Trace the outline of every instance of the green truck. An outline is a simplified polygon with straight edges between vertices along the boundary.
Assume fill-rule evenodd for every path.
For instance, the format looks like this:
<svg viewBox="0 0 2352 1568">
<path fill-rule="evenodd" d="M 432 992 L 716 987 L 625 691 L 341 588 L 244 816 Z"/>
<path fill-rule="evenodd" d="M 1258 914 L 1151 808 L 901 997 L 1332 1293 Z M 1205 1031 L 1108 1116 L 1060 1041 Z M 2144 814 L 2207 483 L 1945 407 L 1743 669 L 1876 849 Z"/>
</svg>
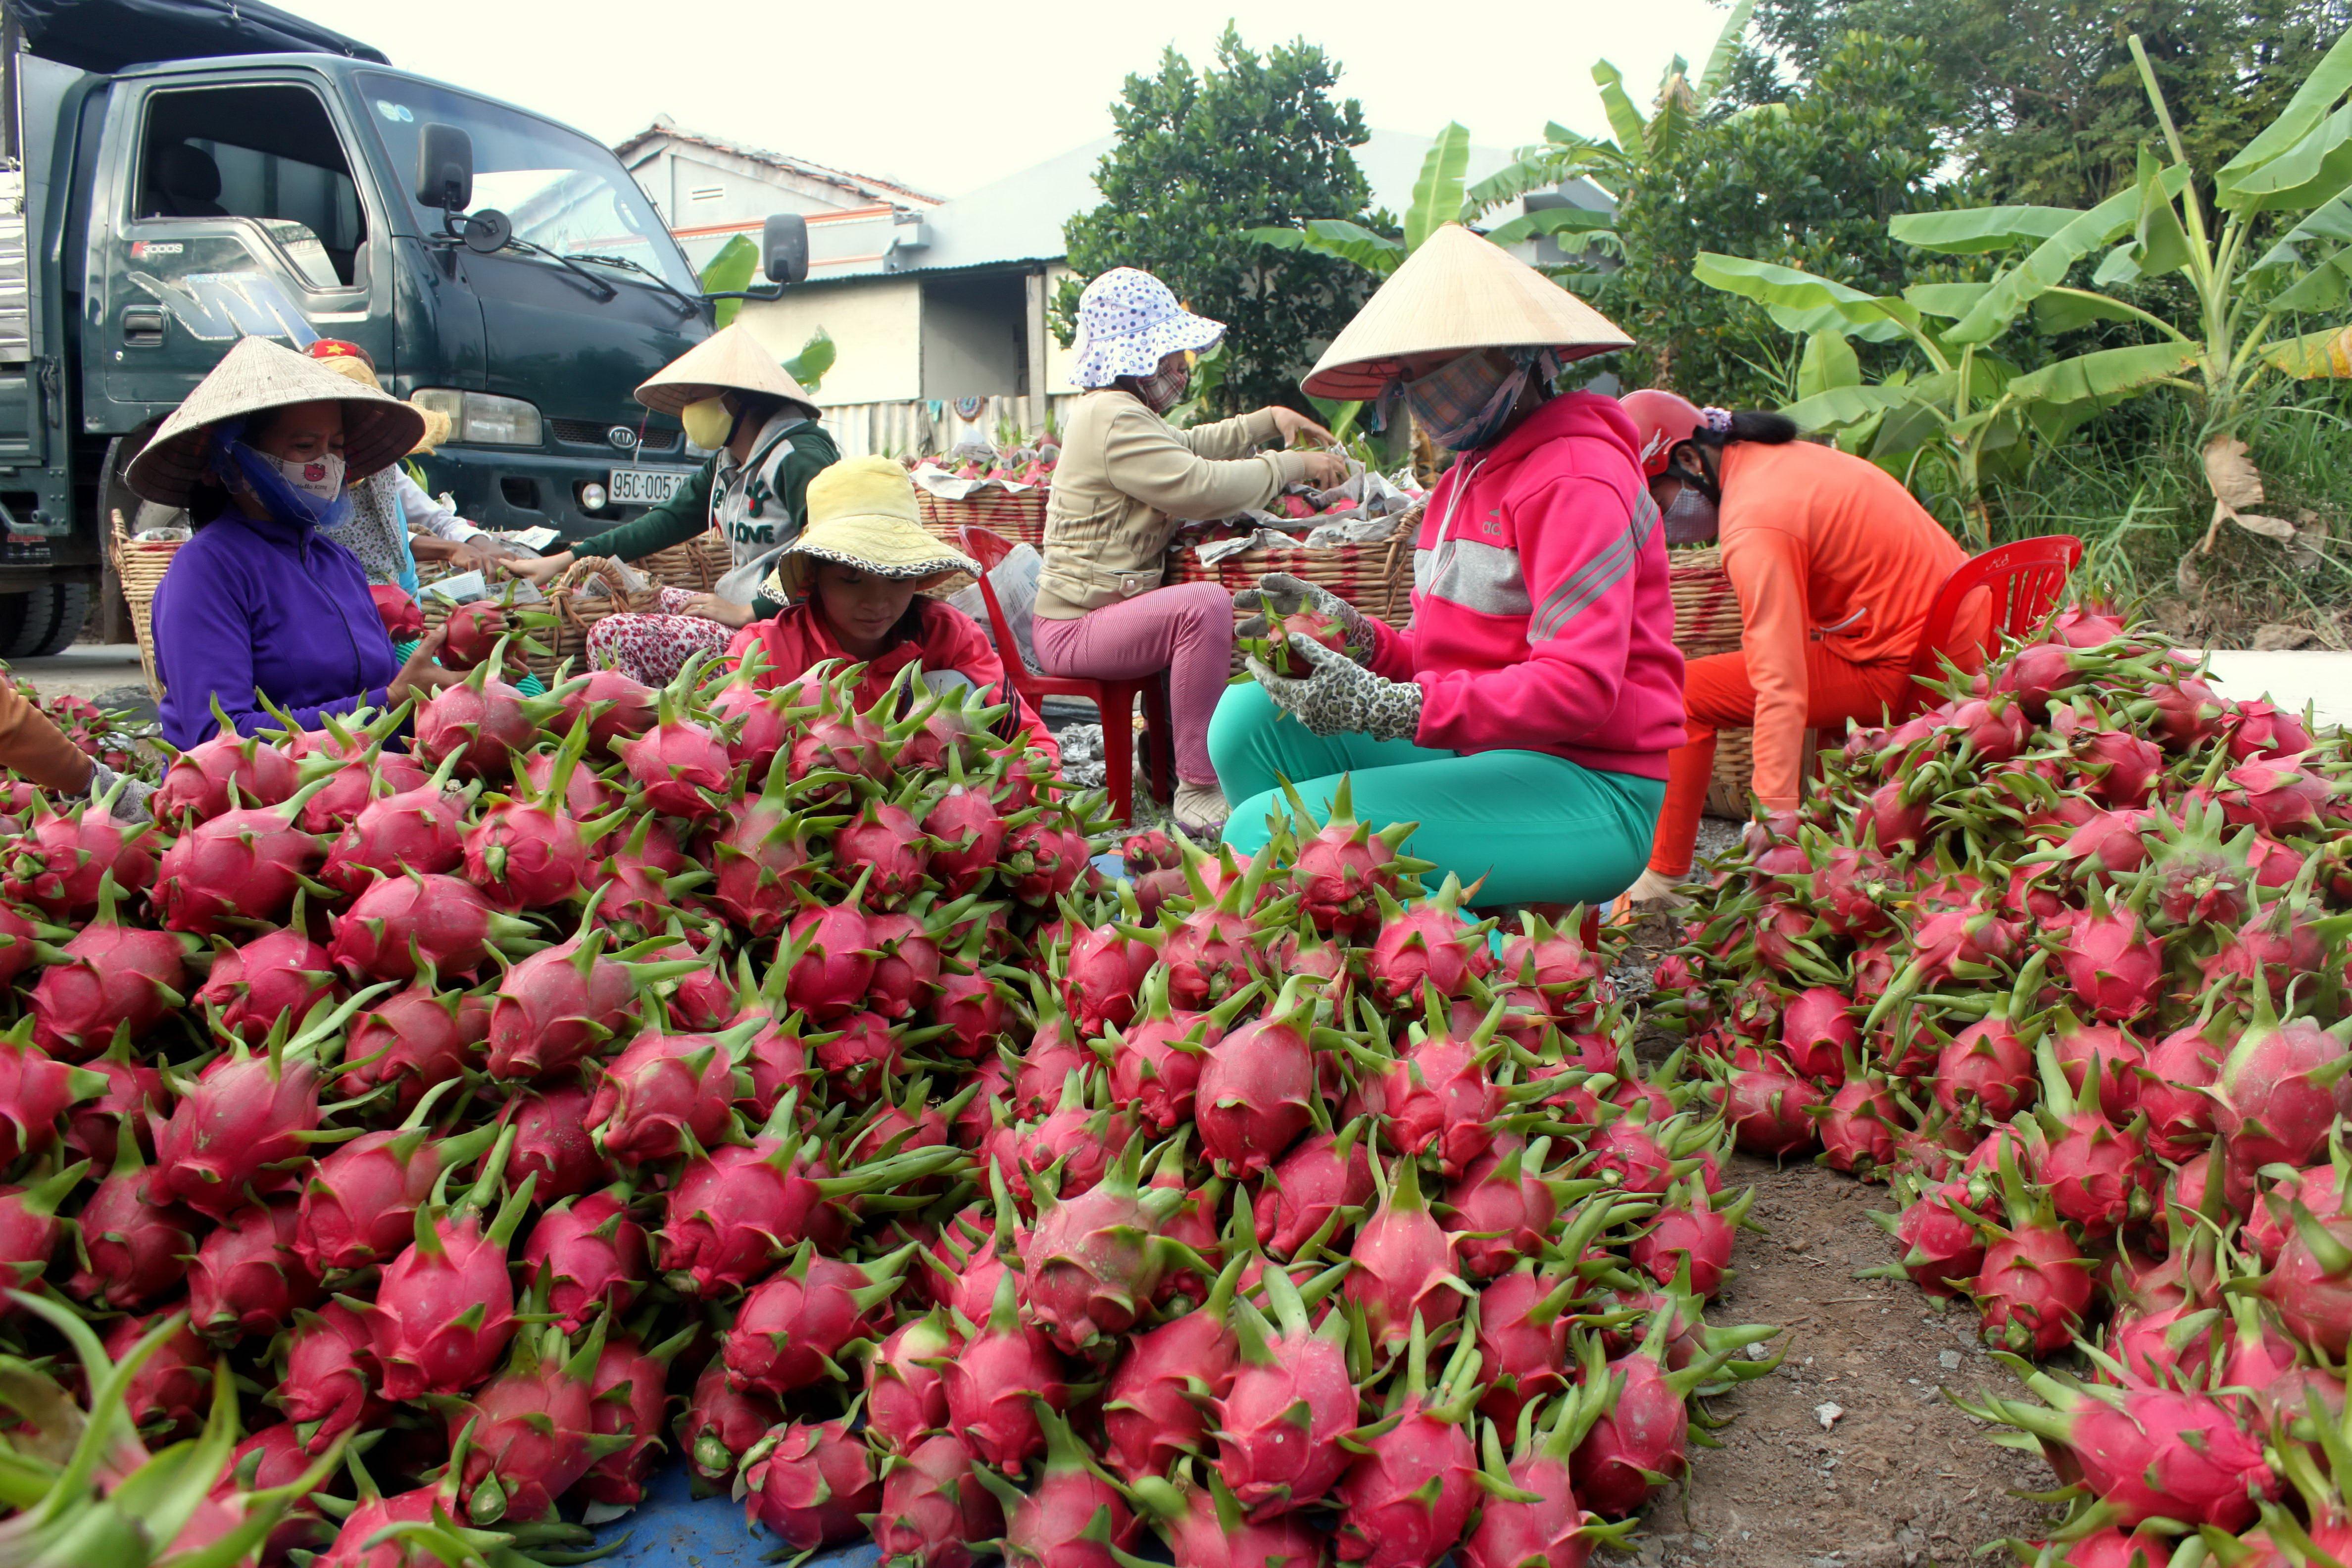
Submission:
<svg viewBox="0 0 2352 1568">
<path fill-rule="evenodd" d="M 587 135 L 532 112 L 393 68 L 376 50 L 253 0 L 0 0 L 0 658 L 50 653 L 72 641 L 103 585 L 110 518 L 139 512 L 119 476 L 140 442 L 243 334 L 300 344 L 331 336 L 364 346 L 392 391 L 446 411 L 453 437 L 423 465 L 429 489 L 453 493 L 462 515 L 494 530 L 551 527 L 566 539 L 606 529 L 665 498 L 698 463 L 676 420 L 649 416 L 630 396 L 635 384 L 710 331 L 712 299 L 761 297 L 806 275 L 806 232 L 793 214 L 770 219 L 761 239 L 763 290 L 707 297 L 660 216 L 609 150 Z"/>
</svg>

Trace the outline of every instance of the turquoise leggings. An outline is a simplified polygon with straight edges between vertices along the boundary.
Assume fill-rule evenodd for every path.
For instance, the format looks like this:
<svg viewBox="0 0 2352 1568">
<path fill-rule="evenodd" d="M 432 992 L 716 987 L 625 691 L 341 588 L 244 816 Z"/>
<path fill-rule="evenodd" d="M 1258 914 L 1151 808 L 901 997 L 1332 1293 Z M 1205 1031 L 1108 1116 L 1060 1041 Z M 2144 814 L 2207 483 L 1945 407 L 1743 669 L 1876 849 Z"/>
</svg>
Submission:
<svg viewBox="0 0 2352 1568">
<path fill-rule="evenodd" d="M 1665 787 L 1664 781 L 1593 770 L 1549 754 L 1524 751 L 1451 752 L 1348 733 L 1318 738 L 1277 709 L 1256 684 L 1229 687 L 1209 728 L 1208 749 L 1234 814 L 1223 837 L 1238 852 L 1256 853 L 1271 837 L 1267 816 L 1288 809 L 1278 781 L 1290 779 L 1312 812 L 1325 813 L 1342 774 L 1350 775 L 1355 814 L 1377 829 L 1403 820 L 1420 823 L 1405 851 L 1438 866 L 1432 880 L 1452 871 L 1466 885 L 1484 875 L 1478 903 L 1601 903 L 1629 888 L 1645 865 Z"/>
</svg>

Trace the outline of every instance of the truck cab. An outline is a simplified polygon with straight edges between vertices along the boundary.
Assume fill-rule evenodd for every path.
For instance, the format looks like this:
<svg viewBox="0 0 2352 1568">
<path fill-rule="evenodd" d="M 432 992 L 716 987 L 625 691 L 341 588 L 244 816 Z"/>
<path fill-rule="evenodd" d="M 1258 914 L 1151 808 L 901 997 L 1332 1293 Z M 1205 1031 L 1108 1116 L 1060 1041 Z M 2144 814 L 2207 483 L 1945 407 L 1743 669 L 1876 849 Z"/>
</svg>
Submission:
<svg viewBox="0 0 2352 1568">
<path fill-rule="evenodd" d="M 554 120 L 382 64 L 373 51 L 236 54 L 138 64 L 43 58 L 37 37 L 29 54 L 8 50 L 15 182 L 0 162 L 0 658 L 69 640 L 100 576 L 112 512 L 135 519 L 138 505 L 118 479 L 136 435 L 172 410 L 241 335 L 263 334 L 298 348 L 321 336 L 352 340 L 370 352 L 388 389 L 448 414 L 451 437 L 420 464 L 428 489 L 452 492 L 462 516 L 494 530 L 548 526 L 568 540 L 610 528 L 662 499 L 700 462 L 675 420 L 647 414 L 631 396 L 635 385 L 710 331 L 709 303 L 659 214 L 606 147 Z M 243 25 L 267 6 L 181 0 L 190 10 Z M 22 281 L 11 289 L 11 233 L 22 235 Z"/>
</svg>

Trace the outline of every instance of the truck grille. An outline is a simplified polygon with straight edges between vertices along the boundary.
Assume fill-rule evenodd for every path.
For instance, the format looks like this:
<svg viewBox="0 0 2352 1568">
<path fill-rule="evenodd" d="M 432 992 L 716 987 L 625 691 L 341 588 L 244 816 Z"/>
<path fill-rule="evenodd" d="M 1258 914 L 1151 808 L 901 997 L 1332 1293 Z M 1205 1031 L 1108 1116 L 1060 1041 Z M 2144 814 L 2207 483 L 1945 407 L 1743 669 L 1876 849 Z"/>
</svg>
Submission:
<svg viewBox="0 0 2352 1568">
<path fill-rule="evenodd" d="M 606 437 L 613 423 L 551 417 L 546 423 L 558 442 L 567 445 L 594 447 L 619 455 L 626 455 L 626 449 L 614 447 Z M 641 441 L 633 450 L 639 454 L 663 454 L 677 450 L 682 444 L 682 432 L 648 427 L 643 431 Z"/>
</svg>

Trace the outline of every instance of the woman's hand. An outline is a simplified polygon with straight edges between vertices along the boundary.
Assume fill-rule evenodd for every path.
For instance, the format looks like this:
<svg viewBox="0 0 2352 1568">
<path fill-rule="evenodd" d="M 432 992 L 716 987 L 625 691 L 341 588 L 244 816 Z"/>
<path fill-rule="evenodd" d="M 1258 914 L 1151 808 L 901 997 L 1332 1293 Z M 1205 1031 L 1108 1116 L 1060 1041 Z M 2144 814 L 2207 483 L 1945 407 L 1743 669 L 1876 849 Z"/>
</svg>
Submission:
<svg viewBox="0 0 2352 1568">
<path fill-rule="evenodd" d="M 732 628 L 741 628 L 755 619 L 751 606 L 727 600 L 714 594 L 705 593 L 692 596 L 684 605 L 682 614 L 710 620 Z"/>
<path fill-rule="evenodd" d="M 463 679 L 459 675 L 439 668 L 436 660 L 446 640 L 446 627 L 434 630 L 420 641 L 386 688 L 386 703 L 394 705 L 414 696 L 421 699 Z"/>
<path fill-rule="evenodd" d="M 534 558 L 525 557 L 500 557 L 494 564 L 497 572 L 526 581 L 543 588 L 573 562 L 572 552 L 567 550 L 552 555 Z"/>
<path fill-rule="evenodd" d="M 1260 576 L 1256 587 L 1237 591 L 1234 596 L 1235 611 L 1251 616 L 1236 626 L 1236 636 L 1246 638 L 1267 637 L 1271 621 L 1312 609 L 1331 618 L 1342 626 L 1345 641 L 1352 647 L 1369 651 L 1377 647 L 1377 639 L 1365 616 L 1351 605 L 1325 589 L 1287 574 L 1270 574 Z"/>
<path fill-rule="evenodd" d="M 1378 740 L 1412 740 L 1417 733 L 1424 695 L 1418 683 L 1388 680 L 1302 635 L 1294 633 L 1287 638 L 1292 668 L 1307 670 L 1304 678 L 1280 675 L 1255 657 L 1246 660 L 1247 668 L 1274 703 L 1319 738 L 1352 731 Z"/>
<path fill-rule="evenodd" d="M 1348 460 L 1341 453 L 1330 450 L 1316 450 L 1304 453 L 1304 482 L 1318 489 L 1328 489 L 1344 483 L 1349 477 Z"/>
<path fill-rule="evenodd" d="M 1337 440 L 1330 431 L 1309 417 L 1286 406 L 1272 405 L 1266 410 L 1273 417 L 1279 437 L 1285 445 L 1294 444 L 1302 434 L 1311 442 L 1325 446 L 1336 446 Z"/>
</svg>

